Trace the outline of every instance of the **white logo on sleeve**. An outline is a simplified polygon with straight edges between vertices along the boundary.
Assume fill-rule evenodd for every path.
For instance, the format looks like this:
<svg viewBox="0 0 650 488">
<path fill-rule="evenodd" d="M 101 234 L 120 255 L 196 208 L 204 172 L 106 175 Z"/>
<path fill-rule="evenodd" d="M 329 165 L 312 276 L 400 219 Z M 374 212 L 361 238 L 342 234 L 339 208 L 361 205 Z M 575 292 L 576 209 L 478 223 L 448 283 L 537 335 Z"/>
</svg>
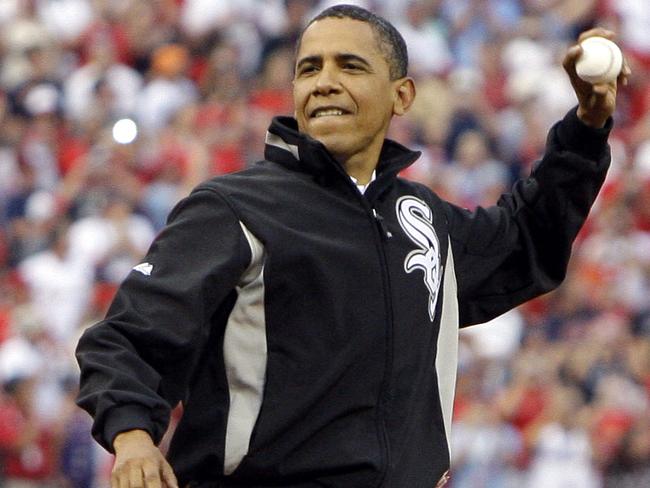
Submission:
<svg viewBox="0 0 650 488">
<path fill-rule="evenodd" d="M 439 241 L 433 226 L 433 220 L 432 209 L 423 201 L 410 195 L 398 199 L 396 206 L 397 217 L 400 225 L 405 233 L 418 247 L 407 255 L 404 262 L 404 268 L 407 274 L 418 268 L 424 272 L 424 283 L 429 292 L 428 312 L 431 321 L 434 320 L 436 306 L 442 271 Z"/>
<path fill-rule="evenodd" d="M 146 262 L 139 264 L 133 268 L 133 270 L 141 273 L 146 276 L 150 276 L 153 270 L 153 265 L 147 262 Z"/>
</svg>

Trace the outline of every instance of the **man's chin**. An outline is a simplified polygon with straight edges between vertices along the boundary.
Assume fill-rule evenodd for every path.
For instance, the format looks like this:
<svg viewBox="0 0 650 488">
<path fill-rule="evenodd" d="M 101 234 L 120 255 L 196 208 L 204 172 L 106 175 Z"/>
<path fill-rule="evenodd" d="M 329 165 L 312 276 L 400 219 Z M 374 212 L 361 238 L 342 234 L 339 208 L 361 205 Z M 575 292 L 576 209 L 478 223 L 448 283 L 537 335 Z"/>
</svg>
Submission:
<svg viewBox="0 0 650 488">
<path fill-rule="evenodd" d="M 331 155 L 337 159 L 344 158 L 350 151 L 349 147 L 343 142 L 337 134 L 330 134 L 326 135 L 311 136 L 315 139 L 322 143 Z"/>
</svg>

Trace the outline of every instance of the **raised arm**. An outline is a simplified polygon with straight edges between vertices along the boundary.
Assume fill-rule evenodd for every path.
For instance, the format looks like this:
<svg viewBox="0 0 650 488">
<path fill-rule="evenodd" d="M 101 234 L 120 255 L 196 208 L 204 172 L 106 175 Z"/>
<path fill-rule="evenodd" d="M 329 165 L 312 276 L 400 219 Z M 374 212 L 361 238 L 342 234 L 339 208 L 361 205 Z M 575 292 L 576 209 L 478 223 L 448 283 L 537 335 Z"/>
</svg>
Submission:
<svg viewBox="0 0 650 488">
<path fill-rule="evenodd" d="M 565 277 L 573 241 L 582 226 L 603 183 L 610 161 L 610 155 L 607 138 L 612 126 L 611 117 L 615 108 L 618 83 L 625 83 L 630 71 L 625 62 L 618 79 L 607 84 L 591 85 L 576 75 L 575 64 L 582 50 L 577 43 L 568 49 L 563 63 L 578 98 L 578 105 L 550 130 L 545 153 L 528 178 L 518 181 L 510 193 L 503 195 L 495 207 L 480 208 L 473 212 L 450 205 L 448 211 L 453 250 L 459 279 L 458 287 L 461 326 L 485 322 L 528 300 L 557 287 Z M 597 35 L 613 39 L 613 33 L 601 29 L 594 29 L 581 34 L 580 40 Z"/>
</svg>

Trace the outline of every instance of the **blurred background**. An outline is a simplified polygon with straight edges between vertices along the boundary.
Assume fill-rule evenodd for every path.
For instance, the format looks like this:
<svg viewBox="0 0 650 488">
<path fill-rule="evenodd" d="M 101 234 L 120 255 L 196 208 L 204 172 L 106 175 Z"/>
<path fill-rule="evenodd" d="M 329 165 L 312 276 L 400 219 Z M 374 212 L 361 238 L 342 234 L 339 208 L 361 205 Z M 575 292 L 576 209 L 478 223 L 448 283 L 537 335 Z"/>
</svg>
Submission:
<svg viewBox="0 0 650 488">
<path fill-rule="evenodd" d="M 0 0 L 0 401 L 0 486 L 28 488 L 105 488 L 113 459 L 90 440 L 90 418 L 73 405 L 78 380 L 73 350 L 81 330 L 102 317 L 119 283 L 145 252 L 174 204 L 202 179 L 246 167 L 261 158 L 266 128 L 273 114 L 292 114 L 291 87 L 294 42 L 305 21 L 315 12 L 336 2 L 285 0 Z M 598 25 L 614 30 L 633 70 L 629 85 L 620 89 L 615 127 L 610 140 L 614 163 L 595 208 L 576 242 L 568 278 L 561 288 L 486 325 L 462 331 L 453 441 L 452 487 L 650 487 L 650 2 L 639 0 L 370 0 L 357 3 L 389 18 L 405 36 L 410 52 L 410 69 L 419 89 L 413 112 L 394 121 L 390 136 L 424 154 L 404 175 L 423 182 L 445 198 L 468 208 L 491 204 L 541 156 L 548 128 L 577 102 L 561 66 L 562 55 L 582 30 Z"/>
</svg>

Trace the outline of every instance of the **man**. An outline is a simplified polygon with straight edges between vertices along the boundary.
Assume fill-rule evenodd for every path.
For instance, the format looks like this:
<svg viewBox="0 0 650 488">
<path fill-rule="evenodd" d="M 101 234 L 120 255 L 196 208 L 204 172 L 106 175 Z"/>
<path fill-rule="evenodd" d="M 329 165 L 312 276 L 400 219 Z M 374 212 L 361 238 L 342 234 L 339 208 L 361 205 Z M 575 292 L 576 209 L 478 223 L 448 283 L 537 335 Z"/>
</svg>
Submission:
<svg viewBox="0 0 650 488">
<path fill-rule="evenodd" d="M 416 88 L 406 72 L 407 58 L 403 40 L 390 24 L 358 7 L 340 6 L 325 10 L 307 26 L 298 45 L 294 84 L 295 118 L 275 117 L 267 133 L 265 161 L 241 173 L 215 178 L 203 184 L 177 206 L 145 258 L 124 281 L 105 320 L 87 331 L 77 347 L 82 371 L 79 404 L 94 414 L 94 437 L 116 455 L 112 488 L 178 486 L 209 487 L 432 487 L 445 482 L 449 463 L 449 434 L 455 377 L 458 327 L 486 321 L 535 296 L 554 288 L 564 277 L 571 245 L 604 179 L 610 156 L 606 141 L 615 104 L 616 83 L 593 87 L 576 78 L 574 67 L 580 48 L 571 48 L 564 61 L 580 104 L 550 131 L 547 153 L 528 180 L 521 181 L 495 207 L 471 213 L 442 201 L 427 188 L 395 176 L 420 155 L 384 138 L 392 116 L 405 114 L 413 102 Z M 185 409 L 166 460 L 155 446 L 166 429 L 171 408 L 180 401 Z"/>
</svg>

